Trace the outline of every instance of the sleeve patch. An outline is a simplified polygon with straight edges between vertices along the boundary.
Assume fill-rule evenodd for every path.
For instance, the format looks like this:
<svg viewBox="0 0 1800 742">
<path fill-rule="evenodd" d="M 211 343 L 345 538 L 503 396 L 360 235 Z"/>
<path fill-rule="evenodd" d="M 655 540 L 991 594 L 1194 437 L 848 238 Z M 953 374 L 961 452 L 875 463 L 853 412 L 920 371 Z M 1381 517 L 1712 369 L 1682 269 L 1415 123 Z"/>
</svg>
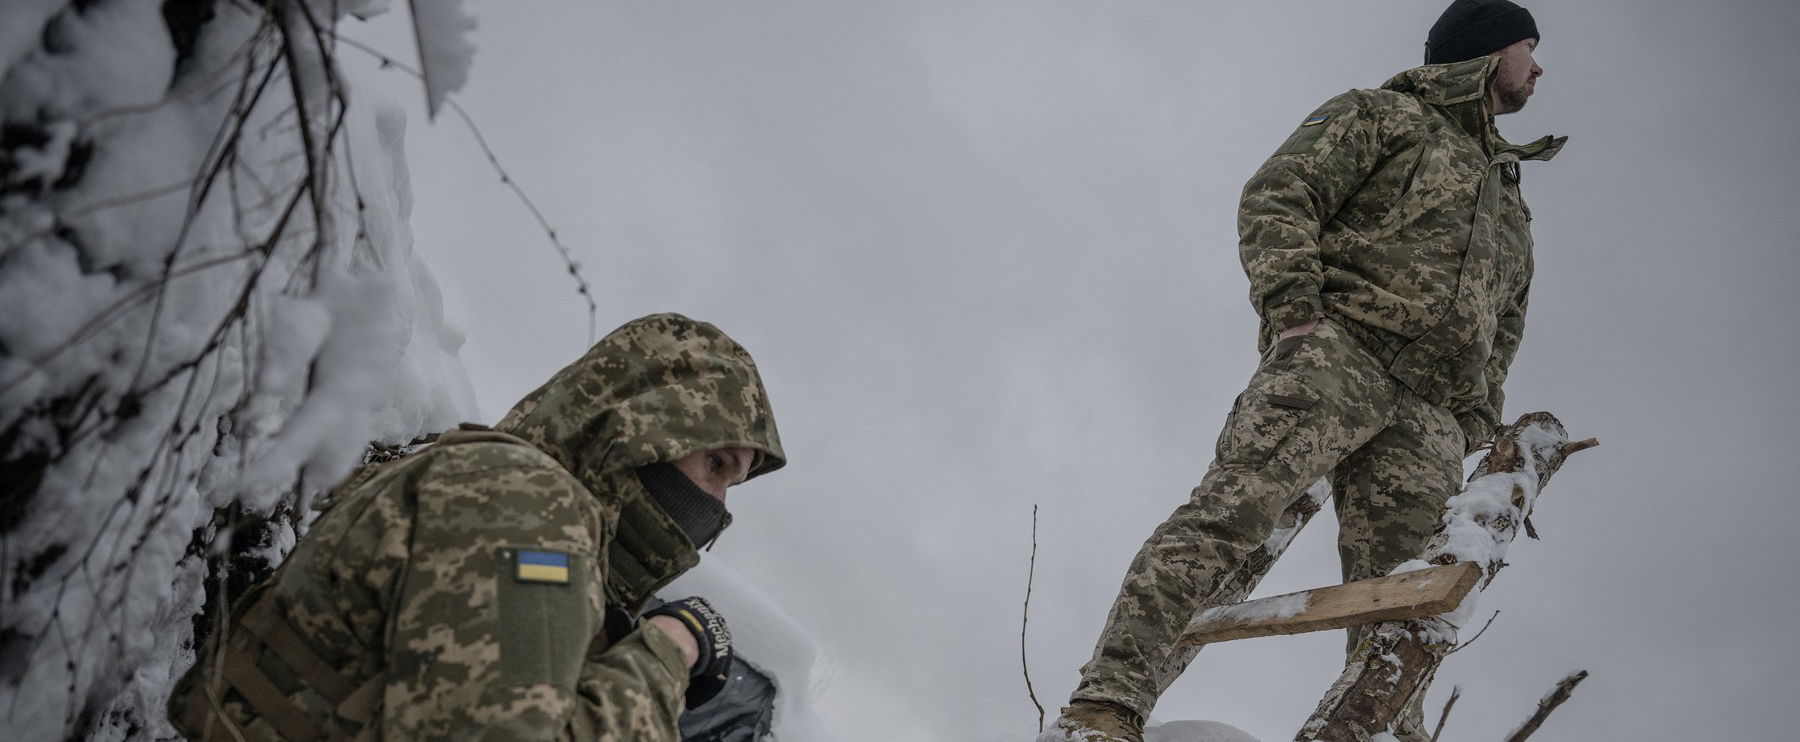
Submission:
<svg viewBox="0 0 1800 742">
<path fill-rule="evenodd" d="M 518 550 L 515 562 L 515 576 L 517 581 L 556 584 L 570 584 L 569 554 L 561 552 L 534 550 Z"/>
<path fill-rule="evenodd" d="M 1332 141 L 1341 136 L 1346 126 L 1354 122 L 1355 111 L 1344 110 L 1340 109 L 1326 112 L 1314 112 L 1306 118 L 1301 123 L 1276 151 L 1274 155 L 1307 155 L 1321 158 L 1328 155 L 1333 146 Z"/>
</svg>

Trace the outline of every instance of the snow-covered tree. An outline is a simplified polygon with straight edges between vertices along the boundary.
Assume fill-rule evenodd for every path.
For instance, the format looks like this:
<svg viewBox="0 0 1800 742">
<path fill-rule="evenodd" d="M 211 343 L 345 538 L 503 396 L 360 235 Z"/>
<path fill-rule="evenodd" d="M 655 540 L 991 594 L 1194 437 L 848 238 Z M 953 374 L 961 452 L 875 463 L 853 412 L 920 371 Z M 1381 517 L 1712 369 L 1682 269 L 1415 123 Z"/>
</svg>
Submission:
<svg viewBox="0 0 1800 742">
<path fill-rule="evenodd" d="M 12 739 L 139 737 L 166 730 L 161 711 L 170 678 L 228 596 L 261 575 L 291 547 L 315 493 L 349 471 L 370 441 L 404 442 L 473 415 L 472 395 L 457 355 L 462 337 L 444 322 L 437 286 L 412 249 L 401 111 L 364 98 L 336 64 L 338 21 L 383 10 L 380 0 L 30 0 L 7 3 L 0 29 L 0 601 L 0 714 Z"/>
</svg>

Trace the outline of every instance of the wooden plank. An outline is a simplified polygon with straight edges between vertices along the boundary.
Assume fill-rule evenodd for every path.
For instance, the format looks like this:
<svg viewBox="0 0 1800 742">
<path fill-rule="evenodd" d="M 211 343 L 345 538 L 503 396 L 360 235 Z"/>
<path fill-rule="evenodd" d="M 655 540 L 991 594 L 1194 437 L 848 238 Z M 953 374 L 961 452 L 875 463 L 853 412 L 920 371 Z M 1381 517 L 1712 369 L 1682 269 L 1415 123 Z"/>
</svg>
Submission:
<svg viewBox="0 0 1800 742">
<path fill-rule="evenodd" d="M 1480 564 L 1465 562 L 1217 607 L 1201 613 L 1185 629 L 1176 646 L 1210 643 L 1263 636 L 1296 634 L 1387 621 L 1403 620 L 1445 613 L 1455 608 L 1481 577 Z"/>
</svg>

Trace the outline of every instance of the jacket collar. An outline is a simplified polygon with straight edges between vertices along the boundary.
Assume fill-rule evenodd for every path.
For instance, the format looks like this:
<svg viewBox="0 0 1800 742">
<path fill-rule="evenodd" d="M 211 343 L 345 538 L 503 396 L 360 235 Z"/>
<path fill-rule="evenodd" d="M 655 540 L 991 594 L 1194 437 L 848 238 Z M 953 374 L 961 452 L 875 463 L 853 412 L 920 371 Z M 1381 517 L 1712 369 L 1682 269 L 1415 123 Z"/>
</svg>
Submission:
<svg viewBox="0 0 1800 742">
<path fill-rule="evenodd" d="M 711 449 L 743 447 L 760 453 L 751 477 L 779 468 L 785 460 L 761 376 L 747 351 L 713 325 L 674 314 L 660 314 L 633 320 L 602 339 L 580 358 L 521 400 L 494 428 L 548 454 L 607 506 L 618 509 L 619 523 L 608 549 L 607 603 L 635 606 L 656 589 L 698 562 L 698 553 L 674 521 L 657 505 L 634 473 L 640 467 Z"/>
<path fill-rule="evenodd" d="M 609 476 L 609 481 L 588 487 L 596 497 L 619 508 L 617 524 L 607 549 L 607 574 L 604 585 L 607 606 L 623 606 L 634 611 L 659 588 L 697 564 L 700 559 L 696 548 L 669 515 L 653 504 L 652 498 L 633 473 L 621 472 Z M 441 435 L 435 444 L 440 447 L 482 442 L 494 442 L 533 447 L 530 442 L 476 423 L 462 423 L 459 427 Z"/>
<path fill-rule="evenodd" d="M 1491 156 L 1509 153 L 1521 160 L 1549 160 L 1560 151 L 1568 137 L 1545 136 L 1524 145 L 1511 144 L 1499 135 L 1495 126 L 1489 93 L 1489 86 L 1499 66 L 1498 57 L 1481 57 L 1461 62 L 1417 67 L 1397 74 L 1382 85 L 1382 89 L 1410 94 L 1439 109 L 1469 135 L 1477 138 Z"/>
</svg>

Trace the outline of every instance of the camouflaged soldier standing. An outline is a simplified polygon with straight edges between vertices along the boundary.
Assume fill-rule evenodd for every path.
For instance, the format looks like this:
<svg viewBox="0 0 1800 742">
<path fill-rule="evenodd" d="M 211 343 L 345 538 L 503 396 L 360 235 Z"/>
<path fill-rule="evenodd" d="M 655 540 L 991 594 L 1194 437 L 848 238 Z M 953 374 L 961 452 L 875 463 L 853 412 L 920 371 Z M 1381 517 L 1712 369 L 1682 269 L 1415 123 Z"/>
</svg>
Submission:
<svg viewBox="0 0 1800 742">
<path fill-rule="evenodd" d="M 750 355 L 717 328 L 676 315 L 655 315 L 623 325 L 517 405 L 493 429 L 467 424 L 419 452 L 359 474 L 333 492 L 330 505 L 274 576 L 236 602 L 222 641 L 217 631 L 171 697 L 170 718 L 190 739 L 465 739 L 678 740 L 677 720 L 690 689 L 690 656 L 704 620 L 689 629 L 665 615 L 634 623 L 630 617 L 654 591 L 698 562 L 697 548 L 724 527 L 724 486 L 779 468 L 785 461 L 765 392 Z"/>
<path fill-rule="evenodd" d="M 1380 576 L 1416 554 L 1435 527 L 1443 501 L 1456 492 L 1463 458 L 1491 438 L 1503 403 L 1502 385 L 1521 337 L 1532 264 L 1528 211 L 1519 188 L 1519 162 L 1552 158 L 1565 139 L 1547 137 L 1523 146 L 1508 143 L 1494 129 L 1494 116 L 1520 109 L 1542 71 L 1531 58 L 1539 36 L 1529 12 L 1503 0 L 1456 0 L 1432 30 L 1426 65 L 1398 74 L 1377 90 L 1355 90 L 1333 98 L 1308 117 L 1245 186 L 1239 217 L 1240 251 L 1261 321 L 1262 362 L 1225 423 L 1212 466 L 1187 502 L 1153 532 L 1131 564 L 1081 682 L 1044 740 L 1138 741 L 1151 707 L 1192 655 L 1170 651 L 1180 631 L 1235 564 L 1265 544 L 1282 509 L 1319 477 L 1330 477 L 1340 524 L 1339 545 L 1345 581 Z M 1415 722 L 1397 730 L 1405 740 L 1425 739 Z"/>
</svg>

